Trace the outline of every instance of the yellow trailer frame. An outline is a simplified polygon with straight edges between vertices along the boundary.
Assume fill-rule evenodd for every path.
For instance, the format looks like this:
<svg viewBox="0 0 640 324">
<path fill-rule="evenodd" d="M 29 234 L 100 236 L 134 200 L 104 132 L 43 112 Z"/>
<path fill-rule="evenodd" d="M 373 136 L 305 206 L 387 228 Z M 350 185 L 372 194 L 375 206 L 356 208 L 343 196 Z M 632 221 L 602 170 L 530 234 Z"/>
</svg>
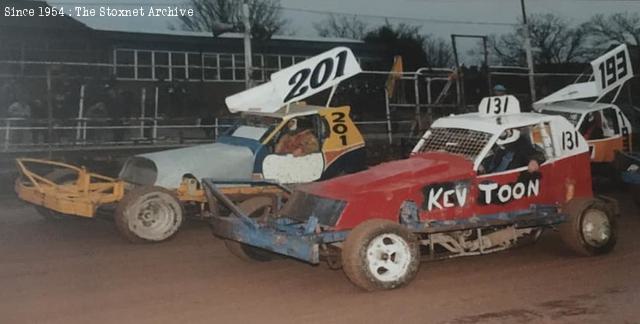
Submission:
<svg viewBox="0 0 640 324">
<path fill-rule="evenodd" d="M 27 158 L 15 159 L 21 176 L 15 181 L 15 191 L 19 198 L 32 204 L 46 208 L 63 214 L 91 218 L 95 216 L 98 207 L 107 204 L 120 202 L 126 194 L 126 189 L 133 186 L 122 180 L 89 172 L 84 168 L 65 163 L 47 160 Z M 221 191 L 234 200 L 243 200 L 258 195 L 274 195 L 284 192 L 281 187 L 274 185 L 261 185 L 259 186 L 231 186 L 221 187 Z M 208 202 L 205 192 L 198 184 L 197 180 L 187 178 L 182 181 L 180 187 L 175 189 L 176 198 L 184 203 L 189 202 L 202 204 L 201 210 L 205 210 L 204 204 Z M 66 169 L 78 174 L 73 181 L 62 183 L 57 183 L 34 171 L 27 166 L 31 164 L 44 166 L 50 169 Z"/>
</svg>

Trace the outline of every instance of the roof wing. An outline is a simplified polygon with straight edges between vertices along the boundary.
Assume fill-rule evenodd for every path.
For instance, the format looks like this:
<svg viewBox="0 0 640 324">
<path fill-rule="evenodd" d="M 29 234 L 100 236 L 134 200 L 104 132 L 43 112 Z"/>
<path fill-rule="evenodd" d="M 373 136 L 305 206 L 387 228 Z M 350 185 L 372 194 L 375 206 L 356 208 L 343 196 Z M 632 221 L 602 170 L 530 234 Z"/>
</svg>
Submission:
<svg viewBox="0 0 640 324">
<path fill-rule="evenodd" d="M 571 84 L 540 100 L 534 103 L 534 108 L 539 109 L 542 105 L 556 102 L 596 97 L 598 98 L 595 102 L 599 101 L 601 98 L 615 88 L 621 88 L 624 83 L 633 77 L 632 63 L 630 57 L 626 44 L 622 44 L 591 62 L 594 81 Z"/>
<path fill-rule="evenodd" d="M 224 99 L 230 112 L 256 112 L 271 113 L 290 103 L 302 100 L 322 91 L 336 86 L 341 82 L 361 72 L 361 68 L 351 50 L 345 47 L 337 47 L 272 74 L 271 81 L 228 97 Z"/>
</svg>

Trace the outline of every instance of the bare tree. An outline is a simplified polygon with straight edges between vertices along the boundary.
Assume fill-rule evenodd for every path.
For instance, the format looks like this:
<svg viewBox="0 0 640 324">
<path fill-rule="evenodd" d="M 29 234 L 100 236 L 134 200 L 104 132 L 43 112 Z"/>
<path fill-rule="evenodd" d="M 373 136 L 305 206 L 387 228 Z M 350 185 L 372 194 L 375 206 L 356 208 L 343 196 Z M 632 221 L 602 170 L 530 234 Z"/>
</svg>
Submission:
<svg viewBox="0 0 640 324">
<path fill-rule="evenodd" d="M 534 50 L 534 61 L 538 64 L 546 64 L 576 62 L 583 60 L 588 51 L 586 44 L 588 32 L 584 25 L 572 28 L 567 20 L 553 14 L 535 14 L 528 17 L 528 25 L 531 38 L 531 43 Z M 520 23 L 513 32 L 499 36 L 493 36 L 489 38 L 492 48 L 492 52 L 498 56 L 502 64 L 512 64 L 525 65 L 524 36 L 524 29 Z"/>
<path fill-rule="evenodd" d="M 401 23 L 395 26 L 386 21 L 386 24 L 379 27 L 368 32 L 364 39 L 366 43 L 377 45 L 385 49 L 384 59 L 383 62 L 393 62 L 393 57 L 400 54 L 403 58 L 405 71 L 414 71 L 421 67 L 425 67 L 427 63 L 427 59 L 424 45 L 425 43 L 425 37 L 420 32 L 420 26 L 414 26 Z M 379 66 L 378 69 L 388 69 L 388 66 Z"/>
<path fill-rule="evenodd" d="M 427 66 L 432 67 L 449 67 L 454 64 L 453 51 L 451 46 L 449 42 L 442 38 L 438 37 L 438 38 L 427 36 L 424 41 L 424 47 L 427 57 Z"/>
<path fill-rule="evenodd" d="M 313 24 L 314 28 L 321 37 L 336 37 L 356 39 L 363 39 L 368 31 L 368 26 L 366 23 L 359 19 L 357 15 L 350 16 L 330 14 L 328 18 L 318 23 Z"/>
<path fill-rule="evenodd" d="M 419 68 L 424 67 L 450 67 L 453 63 L 453 52 L 451 47 L 445 39 L 433 37 L 432 35 L 425 35 L 420 32 L 420 26 L 415 26 L 402 23 L 395 25 L 386 22 L 385 24 L 370 31 L 365 35 L 364 40 L 367 43 L 376 44 L 386 49 L 385 62 L 393 62 L 394 55 L 402 55 L 404 62 L 406 71 L 414 71 Z M 379 69 L 387 69 L 387 66 L 380 66 Z"/>
<path fill-rule="evenodd" d="M 180 16 L 180 28 L 192 31 L 203 31 L 214 32 L 214 27 L 224 24 L 230 24 L 236 26 L 235 30 L 240 32 L 243 31 L 241 6 L 243 1 L 231 0 L 189 0 L 189 4 L 194 10 L 194 16 Z M 279 0 L 248 0 L 249 10 L 249 19 L 251 23 L 251 32 L 253 37 L 260 39 L 267 39 L 278 33 L 283 31 L 288 21 L 282 18 L 280 4 Z"/>
<path fill-rule="evenodd" d="M 617 13 L 607 16 L 600 14 L 593 16 L 586 24 L 586 28 L 593 37 L 594 43 L 597 47 L 606 47 L 613 42 L 620 43 L 629 43 L 633 45 L 640 45 L 640 14 L 637 12 L 626 12 L 622 13 Z"/>
</svg>

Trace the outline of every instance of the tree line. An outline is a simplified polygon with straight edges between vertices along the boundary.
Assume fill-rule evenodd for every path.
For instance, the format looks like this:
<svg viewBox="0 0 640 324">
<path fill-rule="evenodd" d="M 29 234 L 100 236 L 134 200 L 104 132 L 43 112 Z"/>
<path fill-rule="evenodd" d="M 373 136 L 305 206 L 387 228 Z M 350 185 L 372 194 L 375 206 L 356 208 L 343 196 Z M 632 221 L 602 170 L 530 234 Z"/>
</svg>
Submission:
<svg viewBox="0 0 640 324">
<path fill-rule="evenodd" d="M 586 62 L 615 43 L 627 43 L 631 45 L 640 45 L 640 12 L 623 12 L 608 15 L 596 14 L 587 21 L 576 25 L 570 19 L 551 13 L 541 13 L 529 15 L 527 21 L 532 44 L 535 64 L 557 64 Z M 421 32 L 421 26 L 400 23 L 394 25 L 387 21 L 381 26 L 371 26 L 356 15 L 351 16 L 330 14 L 327 18 L 314 24 L 314 28 L 321 37 L 332 37 L 358 39 L 384 48 L 389 57 L 384 60 L 391 63 L 393 55 L 403 55 L 406 70 L 414 70 L 420 67 L 449 67 L 453 65 L 453 52 L 449 40 Z M 232 0 L 189 0 L 190 5 L 195 9 L 196 15 L 189 17 L 180 17 L 180 28 L 193 31 L 213 31 L 221 24 L 233 25 L 235 31 L 243 32 L 241 21 L 240 1 Z M 279 0 L 249 0 L 251 31 L 253 37 L 259 39 L 268 39 L 277 34 L 286 33 L 289 21 L 283 18 L 282 9 Z M 524 27 L 520 18 L 519 24 L 515 24 L 511 31 L 501 34 L 489 35 L 488 39 L 491 53 L 491 64 L 526 66 L 524 46 Z M 471 49 L 470 54 L 481 54 L 481 49 Z"/>
</svg>

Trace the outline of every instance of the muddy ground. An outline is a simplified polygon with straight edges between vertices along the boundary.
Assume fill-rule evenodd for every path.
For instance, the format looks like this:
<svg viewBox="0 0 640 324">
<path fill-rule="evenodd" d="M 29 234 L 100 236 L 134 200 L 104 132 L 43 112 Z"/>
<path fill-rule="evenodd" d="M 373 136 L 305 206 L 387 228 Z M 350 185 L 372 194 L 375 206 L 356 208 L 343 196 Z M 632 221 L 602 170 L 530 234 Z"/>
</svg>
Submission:
<svg viewBox="0 0 640 324">
<path fill-rule="evenodd" d="M 416 279 L 407 287 L 388 292 L 366 293 L 353 286 L 341 272 L 288 259 L 250 264 L 231 256 L 221 241 L 212 237 L 205 223 L 191 222 L 171 241 L 159 244 L 132 245 L 120 238 L 113 224 L 107 220 L 83 220 L 45 221 L 30 207 L 7 195 L 0 198 L 0 323 L 322 323 L 640 323 L 640 214 L 628 197 L 621 194 L 622 210 L 619 245 L 611 255 L 591 258 L 577 257 L 564 247 L 556 233 L 547 232 L 537 244 L 487 256 L 463 258 L 422 264 Z"/>
</svg>

